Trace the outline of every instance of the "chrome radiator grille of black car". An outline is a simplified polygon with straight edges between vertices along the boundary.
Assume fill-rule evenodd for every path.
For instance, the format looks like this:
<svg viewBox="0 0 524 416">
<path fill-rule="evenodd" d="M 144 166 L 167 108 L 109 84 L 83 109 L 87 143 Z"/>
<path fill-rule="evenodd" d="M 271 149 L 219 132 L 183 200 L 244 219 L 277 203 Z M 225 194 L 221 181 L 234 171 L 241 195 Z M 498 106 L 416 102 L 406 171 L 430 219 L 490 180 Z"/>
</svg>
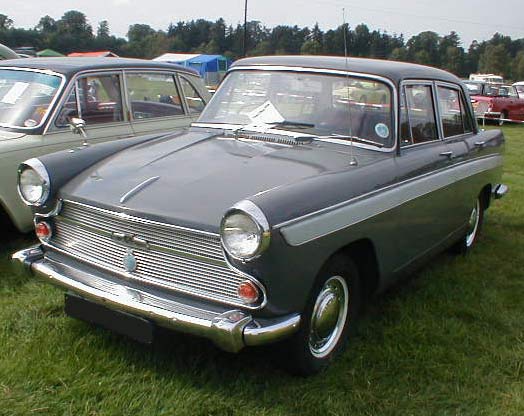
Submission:
<svg viewBox="0 0 524 416">
<path fill-rule="evenodd" d="M 223 254 L 219 235 L 154 222 L 65 200 L 60 214 L 55 219 L 55 231 L 49 245 L 88 263 L 128 277 L 176 291 L 239 306 L 243 305 L 237 294 L 237 286 L 247 279 L 227 266 Z M 132 271 L 125 271 L 124 257 L 130 252 L 136 261 L 136 269 Z"/>
</svg>

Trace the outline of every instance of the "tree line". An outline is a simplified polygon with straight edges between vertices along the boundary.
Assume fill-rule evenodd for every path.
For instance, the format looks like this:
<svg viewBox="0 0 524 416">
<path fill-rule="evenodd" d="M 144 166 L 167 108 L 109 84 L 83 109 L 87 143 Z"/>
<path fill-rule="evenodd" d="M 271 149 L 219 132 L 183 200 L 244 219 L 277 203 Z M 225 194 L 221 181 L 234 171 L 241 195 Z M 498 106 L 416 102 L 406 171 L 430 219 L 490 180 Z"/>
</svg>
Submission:
<svg viewBox="0 0 524 416">
<path fill-rule="evenodd" d="M 524 80 L 524 39 L 515 39 L 496 32 L 490 40 L 479 42 L 474 40 L 467 50 L 461 45 L 460 36 L 454 31 L 442 36 L 432 31 L 422 32 L 406 40 L 402 34 L 390 34 L 386 31 L 372 30 L 364 23 L 351 28 L 348 24 L 322 32 L 317 23 L 313 28 L 306 27 L 279 25 L 270 29 L 258 21 L 250 21 L 247 25 L 247 55 L 300 54 L 311 54 L 344 55 L 344 31 L 349 56 L 377 58 L 412 62 L 439 67 L 463 77 L 475 72 L 500 74 L 509 79 Z M 75 51 L 109 50 L 121 56 L 151 59 L 166 52 L 220 54 L 236 59 L 243 55 L 244 45 L 244 29 L 242 25 L 227 25 L 223 19 L 212 21 L 202 19 L 172 23 L 164 30 L 157 30 L 146 24 L 131 24 L 126 39 L 111 35 L 108 22 L 104 20 L 98 23 L 96 31 L 89 23 L 84 13 L 72 9 L 57 20 L 47 15 L 41 18 L 33 29 L 17 28 L 8 16 L 0 14 L 0 43 L 13 47 L 31 46 L 38 50 L 49 48 L 65 54 Z"/>
</svg>

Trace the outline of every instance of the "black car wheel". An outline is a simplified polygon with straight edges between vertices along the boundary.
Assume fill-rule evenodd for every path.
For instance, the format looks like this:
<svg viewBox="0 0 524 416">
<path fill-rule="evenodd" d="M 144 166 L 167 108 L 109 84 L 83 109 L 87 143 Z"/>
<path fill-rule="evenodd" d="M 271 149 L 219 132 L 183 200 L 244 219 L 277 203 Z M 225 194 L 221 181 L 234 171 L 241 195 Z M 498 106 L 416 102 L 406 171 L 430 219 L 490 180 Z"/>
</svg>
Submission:
<svg viewBox="0 0 524 416">
<path fill-rule="evenodd" d="M 310 375 L 321 371 L 345 346 L 349 334 L 354 330 L 360 307 L 360 288 L 358 271 L 352 260 L 339 256 L 332 258 L 319 274 L 315 286 L 303 315 L 301 328 L 286 345 L 286 364 L 293 373 L 301 375 Z"/>
</svg>

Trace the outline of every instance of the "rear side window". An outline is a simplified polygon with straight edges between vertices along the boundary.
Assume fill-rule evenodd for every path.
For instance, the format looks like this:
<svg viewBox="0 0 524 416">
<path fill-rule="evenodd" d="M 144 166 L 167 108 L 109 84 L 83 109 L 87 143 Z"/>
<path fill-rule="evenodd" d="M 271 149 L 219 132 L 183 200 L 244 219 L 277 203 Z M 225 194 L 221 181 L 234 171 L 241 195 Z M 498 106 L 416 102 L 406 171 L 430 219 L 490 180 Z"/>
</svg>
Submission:
<svg viewBox="0 0 524 416">
<path fill-rule="evenodd" d="M 173 75 L 168 74 L 150 73 L 145 72 L 143 73 L 130 73 L 126 74 L 126 82 L 132 115 L 134 120 L 180 115 L 184 114 L 180 96 Z"/>
<path fill-rule="evenodd" d="M 185 96 L 189 111 L 189 112 L 193 114 L 201 112 L 205 106 L 205 102 L 196 90 L 194 86 L 190 82 L 190 81 L 183 77 L 180 77 L 180 84 Z"/>
<path fill-rule="evenodd" d="M 471 121 L 465 109 L 464 102 L 459 90 L 452 88 L 442 86 L 438 86 L 438 94 L 439 108 L 442 121 L 443 133 L 445 138 L 464 134 L 472 131 L 472 126 Z"/>
<path fill-rule="evenodd" d="M 405 96 L 403 100 L 403 108 L 401 108 L 401 141 L 402 145 L 416 144 L 436 140 L 438 139 L 436 124 L 436 120 L 431 85 L 407 85 L 404 90 Z"/>
</svg>

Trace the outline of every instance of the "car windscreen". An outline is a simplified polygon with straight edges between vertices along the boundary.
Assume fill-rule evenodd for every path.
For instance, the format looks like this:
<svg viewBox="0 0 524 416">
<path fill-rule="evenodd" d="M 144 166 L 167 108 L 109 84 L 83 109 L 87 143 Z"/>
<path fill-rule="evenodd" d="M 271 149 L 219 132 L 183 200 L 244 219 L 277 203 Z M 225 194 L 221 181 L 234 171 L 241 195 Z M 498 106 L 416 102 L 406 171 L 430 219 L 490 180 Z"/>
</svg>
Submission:
<svg viewBox="0 0 524 416">
<path fill-rule="evenodd" d="M 482 84 L 478 83 L 465 83 L 470 95 L 481 95 L 482 93 Z"/>
<path fill-rule="evenodd" d="M 44 117 L 47 113 L 51 104 L 59 89 L 62 81 L 60 77 L 52 74 L 21 70 L 0 69 L 0 126 L 9 127 L 32 128 L 39 126 L 42 122 Z"/>
<path fill-rule="evenodd" d="M 325 137 L 354 137 L 372 141 L 384 147 L 392 147 L 394 143 L 391 89 L 386 83 L 373 79 L 350 76 L 288 71 L 248 70 L 236 70 L 228 75 L 215 95 L 202 114 L 198 121 L 202 123 L 213 123 L 249 126 L 263 125 Z"/>
</svg>

